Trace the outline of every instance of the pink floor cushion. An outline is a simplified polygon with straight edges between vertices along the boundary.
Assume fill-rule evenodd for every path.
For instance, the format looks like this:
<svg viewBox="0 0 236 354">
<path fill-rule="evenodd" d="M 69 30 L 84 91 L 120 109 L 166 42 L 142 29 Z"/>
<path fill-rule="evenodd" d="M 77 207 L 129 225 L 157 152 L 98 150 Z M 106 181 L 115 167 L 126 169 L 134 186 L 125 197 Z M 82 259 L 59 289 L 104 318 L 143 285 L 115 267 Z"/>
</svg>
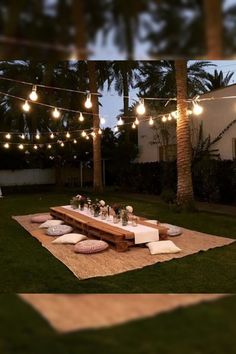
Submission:
<svg viewBox="0 0 236 354">
<path fill-rule="evenodd" d="M 40 223 L 40 224 L 53 219 L 51 215 L 49 214 L 40 214 L 42 215 L 37 215 L 32 217 L 31 220 L 32 223 Z"/>
<path fill-rule="evenodd" d="M 61 236 L 72 232 L 73 230 L 74 229 L 70 226 L 66 225 L 56 225 L 58 226 L 49 227 L 46 232 L 48 234 L 46 235 L 53 236 Z"/>
<path fill-rule="evenodd" d="M 101 252 L 107 249 L 109 246 L 107 242 L 100 240 L 84 240 L 86 241 L 82 241 L 75 245 L 74 249 L 75 253 L 78 253 L 89 254 Z"/>
</svg>

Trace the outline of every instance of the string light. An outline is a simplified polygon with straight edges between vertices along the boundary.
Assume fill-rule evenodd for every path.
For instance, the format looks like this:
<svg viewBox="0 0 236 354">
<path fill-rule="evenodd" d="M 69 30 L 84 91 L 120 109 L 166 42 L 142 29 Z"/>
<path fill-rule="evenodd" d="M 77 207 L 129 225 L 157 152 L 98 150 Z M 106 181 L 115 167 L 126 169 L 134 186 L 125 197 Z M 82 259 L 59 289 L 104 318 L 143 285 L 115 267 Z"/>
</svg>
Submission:
<svg viewBox="0 0 236 354">
<path fill-rule="evenodd" d="M 5 149 L 9 149 L 10 146 L 9 143 L 5 143 L 4 146 Z"/>
<path fill-rule="evenodd" d="M 21 150 L 25 149 L 24 148 L 24 145 L 22 144 L 21 144 L 17 147 Z"/>
<path fill-rule="evenodd" d="M 54 134 L 52 133 L 51 132 L 50 138 L 53 139 L 55 138 Z"/>
<path fill-rule="evenodd" d="M 124 123 L 124 122 L 121 117 L 120 117 L 117 123 L 118 126 L 122 126 Z"/>
<path fill-rule="evenodd" d="M 11 134 L 7 133 L 9 134 L 6 134 L 5 138 L 6 136 L 6 139 L 10 140 L 11 138 Z"/>
<path fill-rule="evenodd" d="M 75 138 L 73 141 L 74 144 L 77 144 L 77 140 Z"/>
<path fill-rule="evenodd" d="M 136 124 L 134 122 L 132 125 L 133 130 L 134 129 L 136 129 Z"/>
<path fill-rule="evenodd" d="M 48 149 L 50 149 L 52 148 L 51 144 L 48 144 L 47 148 L 48 146 Z"/>
<path fill-rule="evenodd" d="M 85 107 L 88 109 L 92 108 L 91 94 L 89 93 L 88 92 L 87 97 L 85 103 Z"/>
<path fill-rule="evenodd" d="M 61 114 L 59 110 L 56 108 L 55 107 L 52 113 L 53 117 L 56 119 L 58 119 L 59 118 Z"/>
<path fill-rule="evenodd" d="M 65 146 L 63 142 L 59 145 L 62 147 L 64 147 Z"/>
<path fill-rule="evenodd" d="M 98 134 L 101 135 L 102 133 L 102 131 L 99 127 Z"/>
<path fill-rule="evenodd" d="M 25 112 L 29 112 L 31 108 L 27 100 L 26 100 L 24 104 L 23 103 L 22 107 Z"/>
<path fill-rule="evenodd" d="M 38 150 L 38 146 L 36 145 L 35 144 L 33 148 L 35 149 L 33 150 Z"/>
<path fill-rule="evenodd" d="M 92 132 L 91 135 L 93 138 L 96 138 L 96 133 L 94 132 Z"/>
<path fill-rule="evenodd" d="M 34 102 L 36 102 L 38 100 L 37 87 L 35 84 L 32 89 L 32 91 L 29 96 L 30 100 Z"/>
<path fill-rule="evenodd" d="M 84 121 L 84 117 L 82 113 L 80 111 L 79 121 L 82 122 Z"/>
<path fill-rule="evenodd" d="M 167 120 L 166 116 L 163 116 L 162 118 L 162 122 L 166 122 Z"/>
<path fill-rule="evenodd" d="M 36 135 L 36 139 L 39 140 L 40 140 L 40 136 L 38 132 Z"/>
<path fill-rule="evenodd" d="M 20 137 L 23 141 L 25 139 L 25 135 L 23 133 L 21 136 L 20 134 Z"/>
<path fill-rule="evenodd" d="M 71 136 L 69 132 L 68 133 L 67 131 L 66 138 L 70 138 Z"/>
<path fill-rule="evenodd" d="M 171 114 L 174 119 L 177 119 L 178 117 L 178 112 L 177 111 L 173 111 Z"/>
<path fill-rule="evenodd" d="M 172 117 L 170 113 L 168 116 L 168 121 L 171 121 L 172 119 Z"/>
<path fill-rule="evenodd" d="M 151 116 L 149 120 L 149 124 L 151 127 L 154 123 L 153 118 Z"/>
<path fill-rule="evenodd" d="M 196 115 L 201 115 L 203 112 L 203 107 L 198 104 L 197 102 L 193 102 L 193 113 Z"/>
<path fill-rule="evenodd" d="M 89 136 L 87 134 L 86 139 L 87 140 L 89 140 Z"/>
<path fill-rule="evenodd" d="M 86 137 L 87 135 L 85 131 L 84 130 L 81 134 L 82 137 Z"/>
<path fill-rule="evenodd" d="M 105 118 L 101 118 L 100 121 L 100 122 L 103 126 L 106 122 Z"/>
<path fill-rule="evenodd" d="M 139 105 L 138 105 L 136 110 L 139 115 L 144 115 L 146 111 L 144 103 L 144 99 L 141 99 L 139 103 Z"/>
<path fill-rule="evenodd" d="M 139 120 L 136 116 L 135 122 L 133 122 L 137 125 L 139 125 Z"/>
</svg>

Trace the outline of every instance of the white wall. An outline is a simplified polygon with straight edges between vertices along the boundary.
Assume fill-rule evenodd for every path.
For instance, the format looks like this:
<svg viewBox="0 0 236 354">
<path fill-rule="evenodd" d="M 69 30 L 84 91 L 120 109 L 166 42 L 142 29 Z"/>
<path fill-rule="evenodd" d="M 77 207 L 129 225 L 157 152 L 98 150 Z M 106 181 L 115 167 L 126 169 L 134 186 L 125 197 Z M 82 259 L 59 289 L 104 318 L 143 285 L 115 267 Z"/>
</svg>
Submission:
<svg viewBox="0 0 236 354">
<path fill-rule="evenodd" d="M 140 122 L 140 123 L 138 127 L 138 139 L 139 151 L 138 162 L 153 162 L 159 160 L 159 149 L 157 145 L 153 145 L 149 143 L 153 140 L 154 136 L 153 130 L 148 123 L 149 122 Z"/>
<path fill-rule="evenodd" d="M 0 170 L 0 186 L 6 186 L 27 185 L 55 184 L 55 171 L 52 169 L 27 169 L 23 170 Z"/>
</svg>

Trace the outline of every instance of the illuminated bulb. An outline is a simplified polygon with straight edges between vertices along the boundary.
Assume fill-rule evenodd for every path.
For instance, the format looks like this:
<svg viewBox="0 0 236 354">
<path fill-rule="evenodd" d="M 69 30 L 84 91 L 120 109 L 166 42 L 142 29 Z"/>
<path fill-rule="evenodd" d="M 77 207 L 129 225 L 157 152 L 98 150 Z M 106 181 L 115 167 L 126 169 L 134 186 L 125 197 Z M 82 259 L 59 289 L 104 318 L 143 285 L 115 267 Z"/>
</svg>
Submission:
<svg viewBox="0 0 236 354">
<path fill-rule="evenodd" d="M 201 115 L 203 112 L 203 107 L 198 104 L 197 102 L 193 102 L 193 113 L 196 115 Z"/>
<path fill-rule="evenodd" d="M 102 130 L 100 128 L 98 131 L 99 136 L 100 135 L 102 134 Z"/>
<path fill-rule="evenodd" d="M 55 108 L 52 113 L 53 117 L 56 119 L 58 119 L 60 116 L 61 115 L 59 110 L 56 108 Z"/>
<path fill-rule="evenodd" d="M 33 148 L 36 150 L 38 149 L 38 146 L 36 145 L 35 144 Z"/>
<path fill-rule="evenodd" d="M 101 117 L 100 122 L 102 125 L 106 123 L 104 122 L 106 122 L 104 118 L 102 118 Z"/>
<path fill-rule="evenodd" d="M 62 146 L 60 147 L 64 147 L 64 143 L 63 142 L 60 144 Z"/>
<path fill-rule="evenodd" d="M 47 146 L 49 150 L 50 148 L 51 150 L 52 146 L 50 144 Z"/>
<path fill-rule="evenodd" d="M 5 149 L 9 149 L 10 146 L 9 143 L 5 143 L 4 146 Z"/>
<path fill-rule="evenodd" d="M 89 136 L 86 136 L 86 140 L 89 140 Z"/>
<path fill-rule="evenodd" d="M 149 120 L 149 124 L 151 127 L 154 123 L 153 118 L 151 116 Z"/>
<path fill-rule="evenodd" d="M 171 114 L 174 119 L 177 119 L 178 117 L 178 112 L 177 111 L 173 111 Z"/>
<path fill-rule="evenodd" d="M 162 118 L 162 122 L 166 122 L 167 120 L 166 116 L 163 116 Z"/>
<path fill-rule="evenodd" d="M 21 137 L 20 138 L 24 140 L 25 139 L 25 135 L 23 134 L 19 136 Z"/>
<path fill-rule="evenodd" d="M 187 112 L 190 116 L 191 114 L 192 116 L 193 112 L 192 110 L 188 110 Z"/>
<path fill-rule="evenodd" d="M 118 132 L 119 130 L 117 126 L 114 128 L 114 132 Z"/>
<path fill-rule="evenodd" d="M 86 102 L 85 103 L 85 107 L 88 109 L 92 108 L 91 95 L 92 94 L 87 94 Z"/>
<path fill-rule="evenodd" d="M 172 117 L 169 113 L 168 117 L 168 121 L 171 121 L 172 119 Z"/>
<path fill-rule="evenodd" d="M 28 102 L 29 101 L 25 101 L 25 102 L 22 107 L 25 112 L 29 112 L 30 110 L 30 106 Z"/>
<path fill-rule="evenodd" d="M 29 96 L 30 100 L 35 102 L 36 101 L 38 100 L 37 87 L 38 86 L 33 86 L 32 92 L 31 92 Z"/>
<path fill-rule="evenodd" d="M 86 137 L 87 135 L 85 131 L 84 130 L 81 134 L 82 137 Z"/>
<path fill-rule="evenodd" d="M 134 123 L 137 125 L 139 125 L 139 121 L 137 117 L 136 118 Z"/>
<path fill-rule="evenodd" d="M 55 138 L 53 137 L 55 137 L 53 133 L 51 133 L 50 138 L 53 139 Z"/>
<path fill-rule="evenodd" d="M 6 139 L 10 140 L 11 138 L 11 134 L 8 133 L 5 137 L 6 137 Z"/>
<path fill-rule="evenodd" d="M 77 140 L 75 138 L 73 141 L 74 144 L 77 144 Z"/>
<path fill-rule="evenodd" d="M 144 99 L 141 99 L 138 106 L 137 107 L 136 112 L 137 110 L 137 114 L 142 115 L 144 115 L 146 111 L 144 103 Z"/>
<path fill-rule="evenodd" d="M 23 144 L 21 144 L 17 147 L 21 150 L 25 149 L 24 148 Z"/>
<path fill-rule="evenodd" d="M 117 123 L 118 126 L 120 126 L 124 124 L 124 122 L 121 117 L 120 117 Z"/>
<path fill-rule="evenodd" d="M 71 136 L 69 132 L 67 132 L 66 137 L 66 138 L 70 138 L 70 136 Z"/>
<path fill-rule="evenodd" d="M 39 140 L 40 138 L 40 136 L 37 132 L 36 139 Z"/>
<path fill-rule="evenodd" d="M 96 137 L 96 133 L 94 132 L 91 133 L 91 134 L 93 137 L 94 139 Z"/>
<path fill-rule="evenodd" d="M 82 113 L 80 113 L 79 120 L 81 122 L 85 121 L 84 120 L 84 117 Z"/>
<path fill-rule="evenodd" d="M 134 122 L 132 125 L 133 130 L 134 129 L 136 128 L 136 124 Z"/>
</svg>

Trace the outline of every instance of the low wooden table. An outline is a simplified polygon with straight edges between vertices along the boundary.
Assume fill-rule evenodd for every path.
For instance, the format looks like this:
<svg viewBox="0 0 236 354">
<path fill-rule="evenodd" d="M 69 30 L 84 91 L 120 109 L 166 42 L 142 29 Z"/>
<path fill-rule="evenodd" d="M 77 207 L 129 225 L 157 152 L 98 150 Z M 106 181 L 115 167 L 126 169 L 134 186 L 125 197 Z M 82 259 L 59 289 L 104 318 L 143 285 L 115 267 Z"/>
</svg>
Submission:
<svg viewBox="0 0 236 354">
<path fill-rule="evenodd" d="M 63 207 L 51 207 L 50 210 L 51 215 L 56 218 L 63 220 L 67 224 L 80 231 L 85 235 L 95 237 L 111 243 L 118 252 L 122 252 L 127 251 L 130 247 L 135 246 L 135 237 L 134 233 L 123 229 L 118 226 L 114 226 L 103 222 L 101 220 L 92 218 L 79 212 L 67 209 Z M 147 219 L 141 218 L 138 223 L 146 226 L 154 228 L 159 230 L 160 239 L 166 238 L 167 234 L 167 228 L 157 225 L 151 224 L 146 221 Z"/>
</svg>

